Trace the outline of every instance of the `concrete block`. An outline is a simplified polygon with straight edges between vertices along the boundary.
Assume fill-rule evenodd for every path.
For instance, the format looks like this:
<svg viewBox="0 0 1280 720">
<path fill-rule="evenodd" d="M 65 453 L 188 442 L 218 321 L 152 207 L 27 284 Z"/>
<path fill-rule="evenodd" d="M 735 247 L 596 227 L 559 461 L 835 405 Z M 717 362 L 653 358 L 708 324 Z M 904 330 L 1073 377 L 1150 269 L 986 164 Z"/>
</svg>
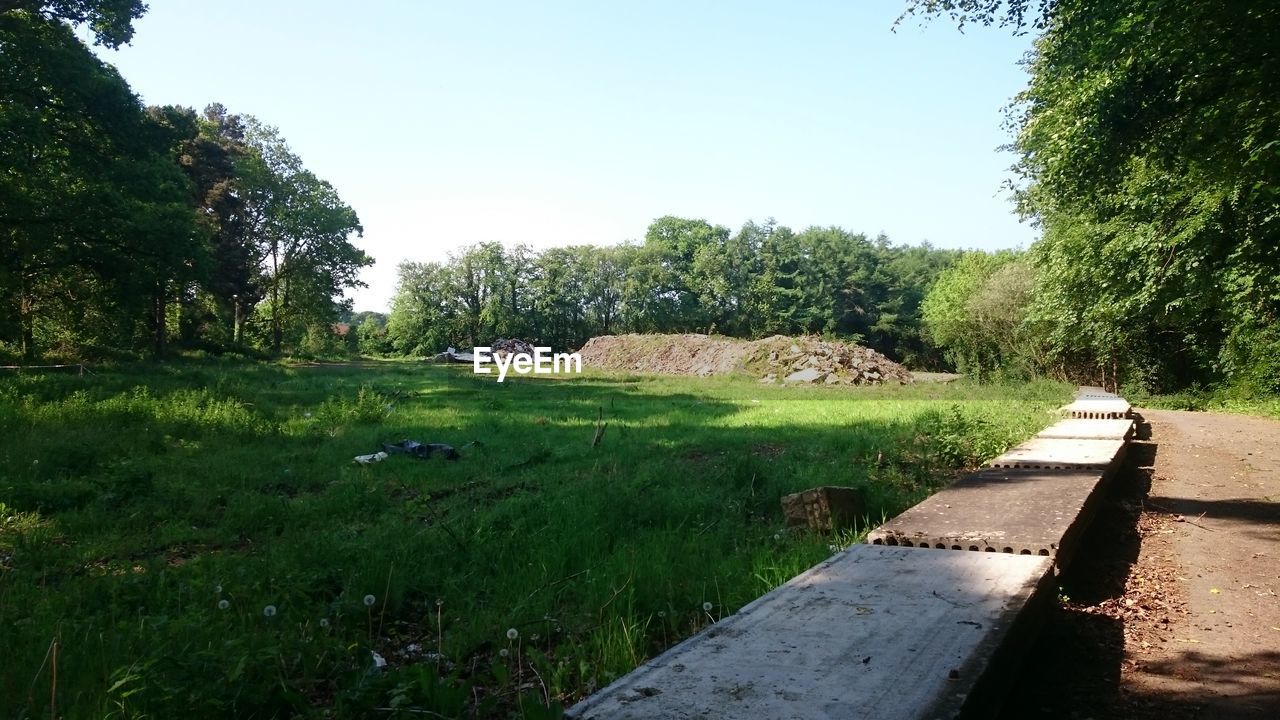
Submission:
<svg viewBox="0 0 1280 720">
<path fill-rule="evenodd" d="M 859 488 L 824 486 L 781 497 L 781 504 L 787 526 L 806 526 L 816 530 L 827 531 L 840 528 L 851 527 L 864 518 L 866 514 L 865 495 Z"/>
<path fill-rule="evenodd" d="M 1039 432 L 1036 437 L 1041 438 L 1073 439 L 1126 440 L 1130 438 L 1134 430 L 1134 421 L 1130 419 L 1064 419 Z"/>
<path fill-rule="evenodd" d="M 1093 497 L 1105 473 L 1094 470 L 986 470 L 963 478 L 868 533 L 867 542 L 878 545 L 1005 553 L 1054 557 L 1060 566 L 1067 563 L 1080 533 L 1087 524 Z"/>
<path fill-rule="evenodd" d="M 1119 459 L 1125 446 L 1125 440 L 1033 438 L 988 462 L 988 466 L 994 468 L 1019 469 L 1091 469 L 1105 472 L 1112 470 L 1112 463 Z"/>
<path fill-rule="evenodd" d="M 1009 636 L 1020 634 L 1014 626 L 1034 598 L 1045 594 L 1052 561 L 1043 557 L 980 553 L 940 553 L 911 548 L 856 545 L 818 565 L 659 656 L 568 710 L 568 717 L 589 720 L 694 718 L 716 720 L 754 720 L 758 718 L 912 720 L 956 717 L 975 697 L 985 670 Z"/>
<path fill-rule="evenodd" d="M 1123 419 L 1131 416 L 1131 406 L 1127 401 L 1118 398 L 1099 398 L 1079 399 L 1061 409 L 1071 418 L 1088 419 Z"/>
</svg>

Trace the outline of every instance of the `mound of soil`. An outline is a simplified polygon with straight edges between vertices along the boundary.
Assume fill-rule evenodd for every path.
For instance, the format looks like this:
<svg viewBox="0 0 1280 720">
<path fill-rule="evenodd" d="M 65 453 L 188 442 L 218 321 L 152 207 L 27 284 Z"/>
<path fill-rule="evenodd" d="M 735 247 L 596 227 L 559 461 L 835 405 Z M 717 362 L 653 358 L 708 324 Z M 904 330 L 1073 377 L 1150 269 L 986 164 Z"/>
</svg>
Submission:
<svg viewBox="0 0 1280 720">
<path fill-rule="evenodd" d="M 859 345 L 815 338 L 775 336 L 755 341 L 748 341 L 697 334 L 631 335 L 593 337 L 580 351 L 585 367 L 630 371 L 641 373 L 703 376 L 739 372 L 753 374 L 768 383 L 876 384 L 889 382 L 908 383 L 913 379 L 910 372 L 881 354 Z"/>
</svg>

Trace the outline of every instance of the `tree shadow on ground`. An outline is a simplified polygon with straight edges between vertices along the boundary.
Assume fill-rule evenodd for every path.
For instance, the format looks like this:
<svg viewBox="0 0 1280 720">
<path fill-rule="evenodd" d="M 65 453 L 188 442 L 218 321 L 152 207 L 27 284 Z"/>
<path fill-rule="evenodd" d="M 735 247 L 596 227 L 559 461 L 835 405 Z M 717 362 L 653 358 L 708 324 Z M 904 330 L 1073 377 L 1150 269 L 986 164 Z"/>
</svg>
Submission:
<svg viewBox="0 0 1280 720">
<path fill-rule="evenodd" d="M 1129 446 L 1124 465 L 1105 489 L 1095 515 L 1070 566 L 1060 570 L 1058 602 L 1052 606 L 1020 672 L 1010 680 L 1011 691 L 999 716 L 1004 720 L 1020 720 L 1024 718 L 1148 718 L 1164 720 L 1197 717 L 1201 707 L 1194 698 L 1129 696 L 1121 689 L 1121 670 L 1125 655 L 1125 627 L 1123 621 L 1096 610 L 1099 603 L 1124 597 L 1128 578 L 1138 558 L 1142 541 L 1137 522 L 1150 490 L 1158 444 L 1151 439 L 1149 424 L 1139 416 L 1137 434 Z"/>
</svg>

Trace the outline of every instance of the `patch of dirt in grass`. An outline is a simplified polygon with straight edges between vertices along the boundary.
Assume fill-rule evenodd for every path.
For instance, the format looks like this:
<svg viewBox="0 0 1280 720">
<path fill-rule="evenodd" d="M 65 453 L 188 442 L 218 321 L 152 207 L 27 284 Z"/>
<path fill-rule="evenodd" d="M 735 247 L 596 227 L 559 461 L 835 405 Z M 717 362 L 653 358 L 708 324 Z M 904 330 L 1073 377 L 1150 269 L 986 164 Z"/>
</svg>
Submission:
<svg viewBox="0 0 1280 720">
<path fill-rule="evenodd" d="M 780 445 L 768 443 L 761 443 L 752 448 L 752 454 L 758 457 L 770 458 L 770 459 L 779 457 L 786 452 L 786 448 Z"/>
</svg>

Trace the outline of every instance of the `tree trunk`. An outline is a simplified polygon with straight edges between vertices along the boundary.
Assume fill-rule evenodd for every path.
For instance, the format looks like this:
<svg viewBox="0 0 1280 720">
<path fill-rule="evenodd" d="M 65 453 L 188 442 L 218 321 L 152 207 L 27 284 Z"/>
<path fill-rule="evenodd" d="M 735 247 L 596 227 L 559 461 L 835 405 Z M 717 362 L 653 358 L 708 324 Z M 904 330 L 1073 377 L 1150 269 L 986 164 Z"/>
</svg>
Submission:
<svg viewBox="0 0 1280 720">
<path fill-rule="evenodd" d="M 34 359 L 35 351 L 33 324 L 33 316 L 34 302 L 29 289 L 27 274 L 23 271 L 19 273 L 21 280 L 19 300 L 19 321 L 21 340 L 21 351 L 23 359 L 29 361 Z"/>
<path fill-rule="evenodd" d="M 278 357 L 281 353 L 282 341 L 282 331 L 280 315 L 280 276 L 278 242 L 272 241 L 272 273 L 271 284 L 272 306 L 271 312 L 272 344 L 273 355 Z"/>
<path fill-rule="evenodd" d="M 164 357 L 167 331 L 167 306 L 164 280 L 156 283 L 153 299 L 153 327 L 154 331 L 153 346 L 153 355 L 156 360 Z"/>
</svg>

